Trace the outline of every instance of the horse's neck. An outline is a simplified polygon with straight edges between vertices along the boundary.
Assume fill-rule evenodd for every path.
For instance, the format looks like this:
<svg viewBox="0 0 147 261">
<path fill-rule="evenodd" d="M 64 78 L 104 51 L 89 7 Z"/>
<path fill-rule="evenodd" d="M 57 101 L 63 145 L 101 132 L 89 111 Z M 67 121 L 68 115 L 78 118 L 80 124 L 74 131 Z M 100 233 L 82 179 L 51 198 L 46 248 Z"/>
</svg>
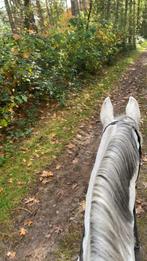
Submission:
<svg viewBox="0 0 147 261">
<path fill-rule="evenodd" d="M 105 132 L 104 132 L 98 151 L 96 159 L 91 175 L 88 189 L 86 199 L 85 218 L 84 224 L 85 226 L 85 235 L 83 241 L 83 261 L 89 261 L 91 260 L 90 253 L 91 252 L 90 245 L 90 216 L 92 197 L 93 193 L 93 189 L 95 182 L 96 175 L 99 169 L 102 160 L 106 151 L 112 135 L 115 135 L 117 128 L 116 126 L 112 126 L 110 129 Z M 130 200 L 129 204 L 129 208 L 132 215 L 133 217 L 133 211 L 135 200 L 135 185 L 136 177 L 138 169 L 137 169 L 135 174 L 132 179 L 130 183 L 129 192 L 129 196 Z M 127 261 L 133 261 L 135 260 L 134 253 L 134 243 L 131 243 L 133 244 L 129 246 L 129 257 L 125 257 Z M 134 228 L 134 222 L 132 222 L 132 232 Z"/>
<path fill-rule="evenodd" d="M 113 134 L 115 134 L 116 128 L 116 126 L 114 126 L 105 132 L 104 133 L 101 140 L 96 158 L 96 159 L 91 175 L 89 183 L 89 185 L 86 197 L 85 217 L 84 226 L 85 224 L 85 232 L 86 230 L 85 236 L 83 242 L 83 256 L 86 258 L 83 260 L 90 260 L 90 218 L 91 204 L 93 191 L 93 187 L 95 182 L 96 175 L 100 166 L 101 160 L 102 160 L 106 150 L 110 141 L 112 133 Z"/>
</svg>

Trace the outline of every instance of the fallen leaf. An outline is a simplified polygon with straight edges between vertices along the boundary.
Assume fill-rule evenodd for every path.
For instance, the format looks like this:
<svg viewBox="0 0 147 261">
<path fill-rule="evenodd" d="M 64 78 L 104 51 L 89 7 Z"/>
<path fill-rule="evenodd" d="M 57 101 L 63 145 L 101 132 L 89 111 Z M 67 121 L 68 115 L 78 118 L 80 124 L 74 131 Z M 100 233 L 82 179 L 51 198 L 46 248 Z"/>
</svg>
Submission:
<svg viewBox="0 0 147 261">
<path fill-rule="evenodd" d="M 82 135 L 78 134 L 75 136 L 79 139 L 83 138 L 82 137 Z"/>
<path fill-rule="evenodd" d="M 21 39 L 21 36 L 15 33 L 14 32 L 13 37 L 16 41 L 17 40 Z"/>
<path fill-rule="evenodd" d="M 42 180 L 45 179 L 53 177 L 53 172 L 44 170 L 40 176 L 40 181 L 44 181 Z"/>
<path fill-rule="evenodd" d="M 56 133 L 51 133 L 50 136 L 51 138 L 55 138 L 56 137 Z"/>
<path fill-rule="evenodd" d="M 58 117 L 57 116 L 56 112 L 54 112 L 52 117 L 54 118 Z"/>
<path fill-rule="evenodd" d="M 50 180 L 46 178 L 41 180 L 42 184 L 44 184 L 44 185 L 50 182 Z"/>
<path fill-rule="evenodd" d="M 70 150 L 68 150 L 66 151 L 70 154 L 74 153 Z"/>
<path fill-rule="evenodd" d="M 136 214 L 139 216 L 144 213 L 144 210 L 140 204 L 139 206 L 137 206 L 136 210 Z"/>
<path fill-rule="evenodd" d="M 145 188 L 146 190 L 147 188 L 147 182 L 143 182 L 143 184 Z"/>
<path fill-rule="evenodd" d="M 26 235 L 27 231 L 26 229 L 22 227 L 21 229 L 20 227 L 19 234 L 19 235 L 23 237 L 24 236 Z"/>
<path fill-rule="evenodd" d="M 84 201 L 83 200 L 80 204 L 82 211 L 84 211 L 86 206 L 86 202 Z"/>
<path fill-rule="evenodd" d="M 56 166 L 56 170 L 59 170 L 61 167 L 61 165 L 59 164 Z"/>
<path fill-rule="evenodd" d="M 137 199 L 136 202 L 137 205 L 142 203 L 142 200 L 141 199 Z"/>
<path fill-rule="evenodd" d="M 54 230 L 54 232 L 58 234 L 62 232 L 63 230 L 61 226 L 59 225 L 60 226 L 56 226 Z"/>
<path fill-rule="evenodd" d="M 73 164 L 77 164 L 79 160 L 76 158 L 72 161 Z"/>
<path fill-rule="evenodd" d="M 64 191 L 61 189 L 59 189 L 56 194 L 58 198 L 62 198 L 64 194 Z"/>
<path fill-rule="evenodd" d="M 78 187 L 78 184 L 73 184 L 72 187 L 72 189 L 74 189 Z"/>
<path fill-rule="evenodd" d="M 4 189 L 1 187 L 0 188 L 0 193 L 2 193 Z"/>
<path fill-rule="evenodd" d="M 143 158 L 143 162 L 147 162 L 147 155 L 146 155 L 144 156 L 143 156 L 142 160 Z"/>
<path fill-rule="evenodd" d="M 30 197 L 27 199 L 25 199 L 25 204 L 30 204 L 31 205 L 40 203 L 39 202 L 39 200 L 34 197 Z"/>
<path fill-rule="evenodd" d="M 20 185 L 24 185 L 24 182 L 23 181 L 19 181 L 18 180 L 17 185 L 22 186 Z"/>
<path fill-rule="evenodd" d="M 14 251 L 8 251 L 6 255 L 8 257 L 10 258 L 8 259 L 12 259 L 11 260 L 15 258 L 16 256 L 16 252 Z"/>
<path fill-rule="evenodd" d="M 51 236 L 51 234 L 48 234 L 45 236 L 48 240 Z"/>
<path fill-rule="evenodd" d="M 28 168 L 29 167 L 33 164 L 32 163 L 31 161 L 27 163 Z"/>
<path fill-rule="evenodd" d="M 71 149 L 75 148 L 75 144 L 69 143 L 71 144 L 69 144 L 65 147 L 69 148 L 67 149 Z"/>
<path fill-rule="evenodd" d="M 13 183 L 13 179 L 11 177 L 8 181 L 8 183 L 12 184 Z"/>
<path fill-rule="evenodd" d="M 34 157 L 39 158 L 40 157 L 39 154 L 36 153 L 35 152 Z"/>
<path fill-rule="evenodd" d="M 58 140 L 53 138 L 50 142 L 52 144 L 59 144 L 59 141 Z"/>
<path fill-rule="evenodd" d="M 18 55 L 18 49 L 16 47 L 12 47 L 11 50 L 12 53 L 16 55 L 17 53 Z"/>
<path fill-rule="evenodd" d="M 30 226 L 34 223 L 33 222 L 32 220 L 28 220 L 24 222 L 24 226 Z"/>
</svg>

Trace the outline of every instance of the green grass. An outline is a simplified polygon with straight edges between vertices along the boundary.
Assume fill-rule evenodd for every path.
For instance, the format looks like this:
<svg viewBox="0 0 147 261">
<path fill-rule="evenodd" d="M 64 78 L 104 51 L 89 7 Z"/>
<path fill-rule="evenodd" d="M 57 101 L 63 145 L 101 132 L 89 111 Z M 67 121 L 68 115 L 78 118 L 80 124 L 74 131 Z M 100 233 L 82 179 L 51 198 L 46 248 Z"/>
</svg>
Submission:
<svg viewBox="0 0 147 261">
<path fill-rule="evenodd" d="M 81 122 L 89 118 L 101 102 L 102 97 L 108 95 L 111 91 L 115 84 L 129 64 L 131 64 L 138 56 L 140 52 L 136 51 L 123 58 L 113 66 L 108 68 L 103 75 L 87 85 L 82 91 L 75 95 L 71 94 L 71 96 L 67 102 L 65 107 L 57 111 L 51 116 L 46 117 L 44 120 L 39 121 L 31 137 L 23 141 L 22 143 L 14 145 L 10 143 L 7 144 L 7 155 L 6 160 L 0 170 L 0 223 L 6 223 L 10 221 L 11 211 L 17 206 L 20 201 L 29 191 L 30 186 L 35 183 L 37 173 L 41 171 L 54 160 L 54 158 L 62 153 L 66 145 L 76 134 L 79 126 Z"/>
</svg>

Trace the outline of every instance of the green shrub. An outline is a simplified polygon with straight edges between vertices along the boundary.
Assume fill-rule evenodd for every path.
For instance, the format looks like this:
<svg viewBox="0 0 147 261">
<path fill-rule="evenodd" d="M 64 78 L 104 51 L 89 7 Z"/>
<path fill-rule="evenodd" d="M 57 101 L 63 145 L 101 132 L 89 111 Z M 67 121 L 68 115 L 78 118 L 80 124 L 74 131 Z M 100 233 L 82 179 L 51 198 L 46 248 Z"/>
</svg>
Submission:
<svg viewBox="0 0 147 261">
<path fill-rule="evenodd" d="M 36 35 L 27 34 L 17 35 L 5 35 L 0 41 L 1 60 L 0 61 L 0 106 L 0 125 L 3 127 L 7 126 L 13 120 L 14 110 L 30 99 L 47 95 L 52 98 L 59 100 L 62 103 L 64 103 L 65 95 L 66 91 L 71 89 L 76 86 L 77 79 L 85 74 L 93 74 L 97 73 L 103 64 L 112 62 L 117 54 L 122 48 L 123 36 L 113 30 L 112 24 L 101 25 L 93 22 L 89 26 L 87 31 L 86 27 L 85 18 L 72 18 L 69 23 L 69 27 L 64 30 L 60 28 L 50 31 L 47 37 Z"/>
</svg>

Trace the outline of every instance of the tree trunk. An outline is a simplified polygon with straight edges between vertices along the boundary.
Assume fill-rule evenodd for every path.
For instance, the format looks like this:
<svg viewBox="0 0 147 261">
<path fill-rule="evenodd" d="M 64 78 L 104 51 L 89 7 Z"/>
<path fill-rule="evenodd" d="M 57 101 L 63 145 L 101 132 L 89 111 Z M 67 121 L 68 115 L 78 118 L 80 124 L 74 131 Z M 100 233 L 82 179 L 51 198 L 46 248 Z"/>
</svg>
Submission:
<svg viewBox="0 0 147 261">
<path fill-rule="evenodd" d="M 137 33 L 139 31 L 140 23 L 140 19 L 141 5 L 141 0 L 138 0 L 137 9 Z"/>
<path fill-rule="evenodd" d="M 35 21 L 34 15 L 32 10 L 31 1 L 32 0 L 24 0 L 24 12 L 25 16 L 24 21 L 24 29 L 25 27 L 28 31 L 31 30 L 36 32 L 38 31 L 36 26 Z"/>
<path fill-rule="evenodd" d="M 13 33 L 16 33 L 16 26 L 14 21 L 13 18 L 10 6 L 8 0 L 3 0 L 5 1 L 5 5 L 7 13 L 9 20 L 9 24 L 10 22 L 11 29 Z"/>
<path fill-rule="evenodd" d="M 85 13 L 87 10 L 87 0 L 79 0 L 79 4 L 80 10 L 84 11 Z"/>
<path fill-rule="evenodd" d="M 133 11 L 133 16 L 132 14 L 133 18 L 132 16 L 133 20 L 132 18 L 133 22 L 132 36 L 132 40 L 133 48 L 136 48 L 136 0 L 133 0 L 133 9 L 132 7 Z"/>
<path fill-rule="evenodd" d="M 78 1 L 76 0 L 71 0 L 71 11 L 73 16 L 77 16 L 79 14 L 79 10 Z"/>
<path fill-rule="evenodd" d="M 88 3 L 87 5 L 87 0 L 82 0 L 83 3 L 83 7 L 84 11 L 87 11 L 87 7 Z"/>
<path fill-rule="evenodd" d="M 44 21 L 43 14 L 40 2 L 39 0 L 36 0 L 37 13 L 38 15 L 40 27 L 42 30 L 44 27 Z"/>
<path fill-rule="evenodd" d="M 117 0 L 116 3 L 115 17 L 115 23 L 116 27 L 118 27 L 119 13 L 119 6 L 120 2 L 121 1 Z"/>
<path fill-rule="evenodd" d="M 132 25 L 133 27 L 132 23 L 132 20 L 133 16 L 132 18 L 133 8 L 133 0 L 130 0 L 129 3 L 129 29 L 128 30 L 129 34 L 128 41 L 130 46 L 132 46 Z"/>
<path fill-rule="evenodd" d="M 126 29 L 128 17 L 128 0 L 125 0 L 125 10 L 124 17 L 124 21 L 125 31 Z"/>
<path fill-rule="evenodd" d="M 46 9 L 48 18 L 49 24 L 51 24 L 51 15 L 50 11 L 47 0 L 45 0 Z"/>
<path fill-rule="evenodd" d="M 106 12 L 106 19 L 109 20 L 111 16 L 111 9 L 110 11 L 111 7 L 111 0 L 109 0 L 107 1 Z"/>
<path fill-rule="evenodd" d="M 92 12 L 93 2 L 94 1 L 90 0 L 89 9 L 87 23 L 86 30 L 88 30 L 90 21 L 91 14 Z"/>
</svg>

